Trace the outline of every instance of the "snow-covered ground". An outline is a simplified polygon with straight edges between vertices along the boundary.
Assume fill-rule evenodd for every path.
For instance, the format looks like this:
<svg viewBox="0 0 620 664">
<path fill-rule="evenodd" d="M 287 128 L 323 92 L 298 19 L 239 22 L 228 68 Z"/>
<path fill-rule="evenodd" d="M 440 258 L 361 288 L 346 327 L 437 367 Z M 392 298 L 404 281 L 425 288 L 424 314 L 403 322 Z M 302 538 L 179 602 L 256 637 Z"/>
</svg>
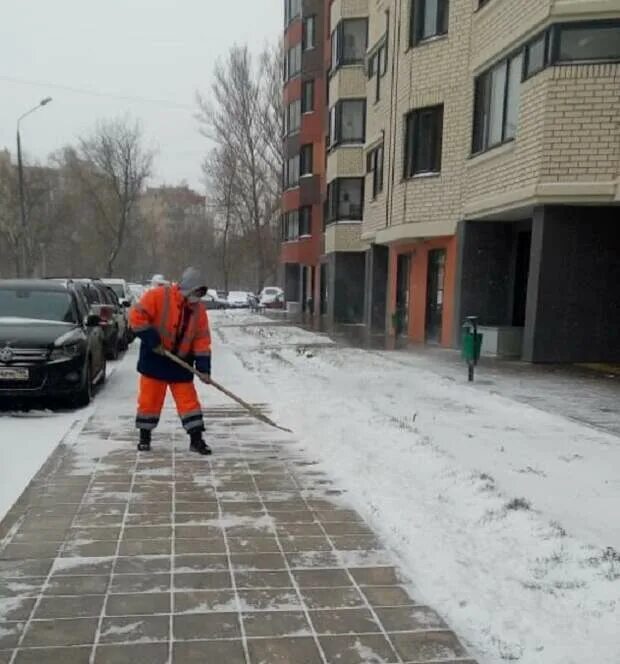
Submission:
<svg viewBox="0 0 620 664">
<path fill-rule="evenodd" d="M 54 412 L 47 410 L 34 410 L 26 412 L 0 411 L 0 522 L 59 443 L 69 432 L 78 430 L 81 423 L 94 411 L 95 403 L 84 409 L 66 412 Z M 108 362 L 108 381 L 118 366 L 120 362 Z"/>
<path fill-rule="evenodd" d="M 451 377 L 395 361 L 393 354 L 337 347 L 325 337 L 237 312 L 211 316 L 215 333 L 214 376 L 225 382 L 239 372 L 229 353 L 233 351 L 242 365 L 265 383 L 276 418 L 293 429 L 309 456 L 317 457 L 398 555 L 414 583 L 419 599 L 437 608 L 468 643 L 482 663 L 517 661 L 527 664 L 618 664 L 620 660 L 620 521 L 617 516 L 620 499 L 620 439 L 528 405 L 467 385 L 463 371 Z"/>
<path fill-rule="evenodd" d="M 516 661 L 526 664 L 618 664 L 620 660 L 620 521 L 617 516 L 620 499 L 620 439 L 484 389 L 484 385 L 468 386 L 463 371 L 451 375 L 407 362 L 403 353 L 371 352 L 335 346 L 328 338 L 241 312 L 210 312 L 214 334 L 214 377 L 250 401 L 270 404 L 274 418 L 293 429 L 301 449 L 331 475 L 395 553 L 413 582 L 416 598 L 440 611 L 482 664 Z M 90 409 L 69 415 L 0 416 L 0 515 L 5 512 L 68 429 L 76 431 Z M 134 347 L 122 360 L 91 408 L 101 416 L 113 418 L 131 413 L 137 385 Z M 226 402 L 223 396 L 201 385 L 205 407 Z M 209 440 L 217 453 L 217 439 Z"/>
</svg>

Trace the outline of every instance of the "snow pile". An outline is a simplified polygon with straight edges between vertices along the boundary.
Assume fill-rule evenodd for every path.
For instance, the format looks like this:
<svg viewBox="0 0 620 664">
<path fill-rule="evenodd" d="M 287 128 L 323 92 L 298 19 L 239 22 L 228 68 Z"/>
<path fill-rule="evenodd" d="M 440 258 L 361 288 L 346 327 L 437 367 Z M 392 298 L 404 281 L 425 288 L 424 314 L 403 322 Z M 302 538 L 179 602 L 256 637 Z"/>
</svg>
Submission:
<svg viewBox="0 0 620 664">
<path fill-rule="evenodd" d="M 261 379 L 272 396 L 275 419 L 294 429 L 305 454 L 322 462 L 319 468 L 332 477 L 393 549 L 415 584 L 413 591 L 415 599 L 436 609 L 463 638 L 481 663 L 517 661 L 527 664 L 580 664 L 585 661 L 613 664 L 620 662 L 620 554 L 620 521 L 611 518 L 620 503 L 620 485 L 615 474 L 620 466 L 619 439 L 481 389 L 469 390 L 461 375 L 451 379 L 411 366 L 400 355 L 338 348 L 316 349 L 312 358 L 288 346 L 298 332 L 282 326 L 272 329 L 271 343 L 281 342 L 281 351 L 256 352 L 244 329 L 226 328 L 219 331 L 244 367 Z M 236 375 L 240 367 L 228 360 L 220 375 Z M 352 564 L 363 564 L 367 555 L 358 553 Z"/>
</svg>

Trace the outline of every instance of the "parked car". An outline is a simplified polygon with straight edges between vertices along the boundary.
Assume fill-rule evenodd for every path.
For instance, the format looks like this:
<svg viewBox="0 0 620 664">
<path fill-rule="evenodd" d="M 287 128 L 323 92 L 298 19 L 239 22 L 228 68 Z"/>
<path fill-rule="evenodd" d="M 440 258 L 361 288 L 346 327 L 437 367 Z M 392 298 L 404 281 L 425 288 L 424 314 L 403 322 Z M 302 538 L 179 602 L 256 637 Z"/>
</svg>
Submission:
<svg viewBox="0 0 620 664">
<path fill-rule="evenodd" d="M 214 308 L 219 309 L 224 309 L 228 308 L 228 301 L 227 296 L 225 291 L 220 291 L 213 289 L 208 289 L 207 294 L 211 296 L 216 304 Z"/>
<path fill-rule="evenodd" d="M 207 310 L 216 310 L 222 308 L 220 305 L 210 293 L 206 293 L 201 299 L 202 302 Z"/>
<path fill-rule="evenodd" d="M 102 287 L 104 288 L 108 303 L 112 305 L 114 310 L 114 314 L 119 330 L 119 335 L 121 342 L 120 350 L 123 351 L 127 349 L 129 345 L 133 340 L 135 336 L 129 324 L 128 315 L 128 307 L 121 304 L 114 290 L 101 282 Z"/>
<path fill-rule="evenodd" d="M 133 299 L 133 302 L 138 301 L 146 290 L 146 288 L 144 285 L 136 283 L 128 283 L 128 287 Z"/>
<path fill-rule="evenodd" d="M 265 287 L 261 292 L 259 298 L 260 307 L 271 308 L 282 308 L 284 301 L 284 291 L 278 287 Z"/>
<path fill-rule="evenodd" d="M 243 291 L 231 291 L 228 295 L 227 301 L 230 308 L 248 308 L 250 305 L 250 293 Z"/>
<path fill-rule="evenodd" d="M 118 359 L 119 354 L 127 348 L 127 335 L 128 327 L 125 310 L 120 304 L 114 292 L 100 280 L 86 279 L 73 279 L 75 286 L 81 287 L 91 312 L 97 314 L 101 320 L 100 324 L 103 330 L 106 359 L 113 360 Z"/>
<path fill-rule="evenodd" d="M 122 305 L 128 307 L 134 302 L 134 297 L 132 294 L 128 284 L 124 279 L 112 278 L 105 278 L 100 280 L 108 286 L 113 289 Z"/>
<path fill-rule="evenodd" d="M 13 280 L 0 280 L 0 397 L 15 399 L 34 397 L 68 397 L 77 406 L 87 405 L 91 400 L 95 385 L 104 383 L 106 375 L 106 363 L 103 332 L 100 316 L 90 311 L 82 287 L 71 281 L 17 279 Z"/>
</svg>

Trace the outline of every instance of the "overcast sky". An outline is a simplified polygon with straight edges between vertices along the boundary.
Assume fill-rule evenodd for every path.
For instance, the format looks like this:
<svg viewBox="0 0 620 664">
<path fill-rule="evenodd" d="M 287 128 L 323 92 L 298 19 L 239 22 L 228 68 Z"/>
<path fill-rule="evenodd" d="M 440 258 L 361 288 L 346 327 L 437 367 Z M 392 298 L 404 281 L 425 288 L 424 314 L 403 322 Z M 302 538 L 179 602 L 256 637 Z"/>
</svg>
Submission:
<svg viewBox="0 0 620 664">
<path fill-rule="evenodd" d="M 31 157 L 43 160 L 53 151 L 91 129 L 98 119 L 126 114 L 141 119 L 147 138 L 157 149 L 155 182 L 173 184 L 185 179 L 193 186 L 201 187 L 200 163 L 209 145 L 198 133 L 195 118 L 195 90 L 208 91 L 214 62 L 235 43 L 247 43 L 254 52 L 259 52 L 267 41 L 275 41 L 282 32 L 282 0 L 0 0 L 0 149 L 7 146 L 14 155 L 16 119 L 45 96 L 53 96 L 53 103 L 24 120 L 22 127 L 23 150 Z M 102 96 L 79 94 L 62 87 L 90 90 Z M 121 97 L 140 97 L 141 101 Z"/>
</svg>

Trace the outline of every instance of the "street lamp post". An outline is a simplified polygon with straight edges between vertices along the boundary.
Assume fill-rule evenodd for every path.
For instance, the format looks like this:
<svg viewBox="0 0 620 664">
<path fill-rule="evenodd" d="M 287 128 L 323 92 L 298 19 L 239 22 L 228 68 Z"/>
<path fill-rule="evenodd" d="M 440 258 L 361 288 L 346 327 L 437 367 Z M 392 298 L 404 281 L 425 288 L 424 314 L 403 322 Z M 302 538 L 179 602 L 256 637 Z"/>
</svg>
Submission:
<svg viewBox="0 0 620 664">
<path fill-rule="evenodd" d="M 17 121 L 17 146 L 18 168 L 19 193 L 20 205 L 21 227 L 20 238 L 21 260 L 21 268 L 22 276 L 26 276 L 28 266 L 27 265 L 26 239 L 27 237 L 27 223 L 26 208 L 24 190 L 24 179 L 20 129 L 20 124 L 23 119 L 40 108 L 48 104 L 52 101 L 52 97 L 46 97 L 40 101 L 37 105 L 19 117 Z"/>
</svg>

